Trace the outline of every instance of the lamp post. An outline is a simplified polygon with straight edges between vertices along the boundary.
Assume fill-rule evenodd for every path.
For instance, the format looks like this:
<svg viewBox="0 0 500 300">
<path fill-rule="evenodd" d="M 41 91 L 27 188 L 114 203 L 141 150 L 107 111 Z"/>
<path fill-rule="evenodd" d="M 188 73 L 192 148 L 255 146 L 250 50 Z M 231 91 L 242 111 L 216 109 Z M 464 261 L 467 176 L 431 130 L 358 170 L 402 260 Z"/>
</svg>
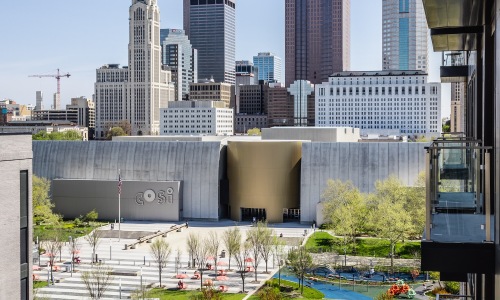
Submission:
<svg viewBox="0 0 500 300">
<path fill-rule="evenodd" d="M 112 239 L 111 238 L 109 239 L 110 243 L 110 261 L 112 258 Z"/>
<path fill-rule="evenodd" d="M 69 236 L 70 249 L 71 253 L 71 277 L 72 277 L 74 265 L 74 251 L 73 240 L 72 236 Z"/>
<path fill-rule="evenodd" d="M 283 264 L 283 260 L 279 258 L 278 259 L 279 275 L 279 290 L 281 287 L 280 283 L 281 279 L 281 267 Z"/>
<path fill-rule="evenodd" d="M 119 278 L 119 299 L 122 299 L 121 295 L 122 297 L 122 287 L 121 278 Z"/>
<path fill-rule="evenodd" d="M 143 282 L 143 277 L 142 266 L 140 269 L 140 280 L 141 292 L 141 296 L 143 300 L 144 300 Z"/>
</svg>

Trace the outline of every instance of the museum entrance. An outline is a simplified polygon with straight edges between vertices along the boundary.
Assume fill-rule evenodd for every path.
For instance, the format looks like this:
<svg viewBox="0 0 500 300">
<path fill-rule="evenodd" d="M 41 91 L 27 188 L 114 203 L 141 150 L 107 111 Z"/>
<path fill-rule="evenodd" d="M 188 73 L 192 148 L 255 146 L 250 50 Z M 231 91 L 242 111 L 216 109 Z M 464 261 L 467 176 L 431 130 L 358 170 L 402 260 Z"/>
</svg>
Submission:
<svg viewBox="0 0 500 300">
<path fill-rule="evenodd" d="M 254 217 L 256 221 L 265 221 L 267 217 L 266 216 L 266 209 L 262 208 L 241 208 L 241 221 L 250 221 L 250 222 L 254 221 Z"/>
<path fill-rule="evenodd" d="M 294 209 L 284 208 L 283 211 L 283 222 L 300 222 L 301 209 Z"/>
</svg>

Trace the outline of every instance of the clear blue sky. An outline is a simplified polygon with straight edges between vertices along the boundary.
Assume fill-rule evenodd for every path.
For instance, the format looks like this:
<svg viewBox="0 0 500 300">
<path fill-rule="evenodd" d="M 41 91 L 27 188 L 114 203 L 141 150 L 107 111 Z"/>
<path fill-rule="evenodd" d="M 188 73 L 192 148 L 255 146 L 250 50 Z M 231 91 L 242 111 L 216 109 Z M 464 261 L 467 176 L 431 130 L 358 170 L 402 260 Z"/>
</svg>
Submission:
<svg viewBox="0 0 500 300">
<path fill-rule="evenodd" d="M 71 97 L 84 96 L 92 97 L 96 68 L 109 63 L 127 64 L 128 27 L 128 10 L 131 0 L 23 0 L 21 1 L 4 1 L 0 14 L 1 41 L 0 60 L 0 99 L 9 98 L 24 104 L 35 104 L 35 91 L 40 90 L 44 91 L 44 106 L 49 107 L 56 88 L 56 80 L 52 78 L 27 78 L 32 74 L 54 74 L 59 67 L 64 72 L 70 72 L 72 77 L 61 79 L 61 94 L 63 106 L 69 102 Z M 237 35 L 236 60 L 251 60 L 253 55 L 265 51 L 273 52 L 284 60 L 284 0 L 237 0 Z M 381 0 L 351 0 L 351 70 L 381 70 Z M 182 28 L 182 0 L 158 0 L 161 14 L 161 28 Z M 430 81 L 439 81 L 440 53 L 433 53 L 430 47 Z M 449 84 L 443 85 L 442 102 L 442 116 L 449 116 L 450 108 Z"/>
</svg>

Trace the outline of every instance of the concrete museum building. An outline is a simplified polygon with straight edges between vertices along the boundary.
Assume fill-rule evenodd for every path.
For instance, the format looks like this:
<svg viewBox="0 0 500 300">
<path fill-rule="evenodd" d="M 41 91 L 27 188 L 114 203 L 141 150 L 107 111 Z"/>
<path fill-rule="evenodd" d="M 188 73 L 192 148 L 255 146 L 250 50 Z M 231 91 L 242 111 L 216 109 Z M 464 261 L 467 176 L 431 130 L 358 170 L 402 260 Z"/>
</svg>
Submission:
<svg viewBox="0 0 500 300">
<path fill-rule="evenodd" d="M 232 219 L 236 221 L 251 221 L 254 217 L 272 222 L 297 221 L 308 223 L 321 219 L 321 195 L 328 179 L 350 180 L 363 192 L 373 191 L 375 182 L 395 174 L 404 185 L 413 186 L 419 172 L 424 171 L 425 143 L 318 142 L 309 140 L 265 140 L 237 136 L 208 141 L 175 141 L 180 138 L 162 136 L 153 141 L 76 142 L 72 141 L 33 141 L 33 174 L 52 180 L 52 192 L 56 211 L 69 218 L 77 217 L 93 209 L 98 211 L 100 218 L 111 220 L 118 220 L 118 169 L 121 173 L 121 216 L 126 220 L 150 220 L 163 221 Z M 359 134 L 358 130 L 348 129 L 355 133 Z"/>
</svg>

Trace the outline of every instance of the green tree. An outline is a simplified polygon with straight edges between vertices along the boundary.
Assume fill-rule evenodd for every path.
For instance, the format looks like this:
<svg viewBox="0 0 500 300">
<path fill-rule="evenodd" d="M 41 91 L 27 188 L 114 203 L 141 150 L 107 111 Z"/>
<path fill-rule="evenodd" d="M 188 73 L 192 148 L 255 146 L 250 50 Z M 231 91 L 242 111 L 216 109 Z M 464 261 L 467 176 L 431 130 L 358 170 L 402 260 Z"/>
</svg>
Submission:
<svg viewBox="0 0 500 300">
<path fill-rule="evenodd" d="M 49 135 L 47 132 L 42 130 L 37 133 L 32 135 L 32 139 L 35 140 L 50 140 Z"/>
<path fill-rule="evenodd" d="M 257 269 L 260 262 L 262 258 L 261 251 L 262 246 L 263 242 L 262 237 L 262 226 L 260 220 L 256 226 L 247 231 L 247 241 L 250 247 L 249 251 L 251 259 L 252 267 L 254 268 L 255 282 L 257 282 Z"/>
<path fill-rule="evenodd" d="M 388 240 L 390 246 L 391 272 L 394 272 L 394 256 L 396 243 L 408 238 L 413 228 L 410 213 L 405 207 L 407 200 L 408 188 L 402 186 L 396 177 L 391 177 L 383 181 L 377 181 L 375 185 L 376 189 L 375 194 L 376 208 L 372 214 L 373 224 L 379 237 Z"/>
<path fill-rule="evenodd" d="M 336 235 L 343 236 L 343 243 L 345 251 L 350 245 L 355 251 L 355 242 L 356 236 L 360 234 L 365 228 L 368 214 L 364 197 L 356 187 L 350 181 L 346 182 L 331 179 L 327 181 L 327 186 L 322 195 L 322 199 L 324 203 L 325 218 Z"/>
<path fill-rule="evenodd" d="M 106 139 L 110 140 L 115 136 L 125 136 L 127 135 L 123 128 L 119 127 L 113 127 L 107 132 L 106 137 Z"/>
<path fill-rule="evenodd" d="M 261 242 L 260 243 L 260 252 L 261 256 L 265 262 L 265 272 L 268 273 L 268 264 L 269 260 L 271 257 L 275 245 L 274 242 L 274 232 L 272 229 L 268 228 L 267 222 L 258 222 L 257 225 L 260 237 Z"/>
<path fill-rule="evenodd" d="M 425 224 L 426 195 L 425 178 L 425 172 L 420 172 L 413 186 L 411 187 L 406 187 L 406 200 L 404 206 L 405 210 L 409 212 L 411 221 L 412 228 L 410 233 L 412 237 L 420 237 L 424 230 Z"/>
<path fill-rule="evenodd" d="M 163 269 L 165 268 L 168 262 L 168 259 L 171 253 L 171 249 L 169 244 L 164 240 L 161 238 L 159 239 L 158 239 L 150 245 L 150 251 L 151 255 L 155 261 L 158 265 L 159 277 L 159 281 L 160 287 L 162 286 L 162 282 L 161 277 Z"/>
<path fill-rule="evenodd" d="M 64 140 L 82 140 L 82 135 L 79 131 L 75 130 L 68 130 L 63 133 L 64 137 Z"/>
<path fill-rule="evenodd" d="M 39 224 L 43 223 L 48 224 L 57 224 L 60 220 L 60 216 L 51 212 L 54 205 L 51 201 L 49 192 L 50 190 L 50 182 L 48 179 L 34 175 L 32 177 L 32 194 L 33 216 L 33 221 L 35 224 Z"/>
<path fill-rule="evenodd" d="M 253 129 L 248 129 L 247 132 L 248 135 L 256 136 L 260 136 L 261 134 L 261 130 L 258 128 L 251 128 Z"/>
<path fill-rule="evenodd" d="M 232 228 L 228 228 L 228 229 L 224 231 L 222 238 L 223 238 L 223 242 L 228 253 L 229 264 L 228 268 L 231 269 L 231 257 L 240 250 L 241 240 L 241 233 L 238 227 L 234 227 Z"/>
<path fill-rule="evenodd" d="M 96 221 L 98 218 L 98 213 L 94 208 L 93 210 L 87 213 L 84 218 L 84 221 L 91 223 Z"/>
<path fill-rule="evenodd" d="M 306 271 L 312 267 L 313 265 L 312 257 L 304 247 L 299 247 L 289 251 L 288 256 L 289 265 L 290 265 L 295 273 L 296 273 L 299 280 L 299 286 L 301 290 L 301 295 L 303 292 L 304 282 L 304 278 Z"/>
</svg>

